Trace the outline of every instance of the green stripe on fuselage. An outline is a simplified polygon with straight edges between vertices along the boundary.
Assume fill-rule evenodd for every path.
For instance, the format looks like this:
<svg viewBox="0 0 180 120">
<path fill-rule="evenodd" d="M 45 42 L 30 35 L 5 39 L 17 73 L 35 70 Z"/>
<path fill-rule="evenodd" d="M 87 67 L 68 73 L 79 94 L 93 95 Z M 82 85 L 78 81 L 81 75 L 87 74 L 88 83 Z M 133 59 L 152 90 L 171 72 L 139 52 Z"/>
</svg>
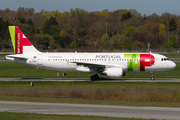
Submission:
<svg viewBox="0 0 180 120">
<path fill-rule="evenodd" d="M 136 68 L 140 69 L 140 63 L 139 58 L 140 60 L 140 54 L 124 54 L 124 59 L 129 59 L 127 61 L 127 65 L 128 71 L 133 71 L 134 68 Z M 137 61 L 137 59 L 138 59 L 138 60 Z"/>
</svg>

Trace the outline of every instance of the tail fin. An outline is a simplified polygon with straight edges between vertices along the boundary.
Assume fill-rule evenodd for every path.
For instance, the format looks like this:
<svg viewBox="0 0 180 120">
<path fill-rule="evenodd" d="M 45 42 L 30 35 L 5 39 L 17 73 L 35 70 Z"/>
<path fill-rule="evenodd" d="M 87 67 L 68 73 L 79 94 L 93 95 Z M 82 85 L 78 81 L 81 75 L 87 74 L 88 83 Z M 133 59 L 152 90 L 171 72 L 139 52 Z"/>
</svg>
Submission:
<svg viewBox="0 0 180 120">
<path fill-rule="evenodd" d="M 32 52 L 39 52 L 31 43 L 26 37 L 20 30 L 17 26 L 9 26 L 9 30 L 11 37 L 12 42 L 15 54 L 20 54 Z"/>
</svg>

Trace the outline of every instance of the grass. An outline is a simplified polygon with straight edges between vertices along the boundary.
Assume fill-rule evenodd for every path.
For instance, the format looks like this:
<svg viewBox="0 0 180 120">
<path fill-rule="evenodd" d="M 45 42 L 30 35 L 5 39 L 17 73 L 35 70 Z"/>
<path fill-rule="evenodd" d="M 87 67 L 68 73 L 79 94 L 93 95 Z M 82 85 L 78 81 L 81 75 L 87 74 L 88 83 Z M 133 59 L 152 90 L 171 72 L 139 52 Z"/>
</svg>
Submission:
<svg viewBox="0 0 180 120">
<path fill-rule="evenodd" d="M 25 65 L 13 62 L 8 61 L 6 62 L 0 62 L 0 78 L 58 78 L 57 76 L 57 72 L 58 72 L 62 75 L 63 72 L 49 70 L 41 69 L 37 69 L 37 68 Z M 68 74 L 68 76 L 63 78 L 85 78 L 86 78 L 92 75 L 91 73 L 87 73 L 73 72 L 67 72 Z M 62 79 L 62 76 L 59 77 L 61 77 Z"/>
<path fill-rule="evenodd" d="M 122 118 L 112 117 L 108 117 L 92 116 L 88 116 L 72 115 L 63 115 L 47 114 L 43 114 L 27 113 L 20 113 L 4 112 L 0 112 L 1 120 L 13 120 L 11 119 L 16 120 L 93 120 L 91 119 L 96 120 L 144 120 L 146 119 L 132 118 Z"/>
<path fill-rule="evenodd" d="M 63 77 L 62 74 L 63 72 L 47 70 L 43 69 L 37 69 L 37 68 L 25 65 L 13 62 L 6 61 L 8 62 L 0 62 L 0 78 L 90 78 L 90 77 L 92 74 L 92 73 L 74 72 L 66 72 L 67 74 L 67 76 Z M 159 72 L 154 72 L 155 79 L 156 78 L 180 78 L 180 73 L 179 75 L 180 67 L 180 63 L 176 63 L 176 65 L 177 65 L 175 69 L 169 71 Z M 150 72 L 127 72 L 126 76 L 123 78 L 150 78 Z M 99 76 L 102 78 L 107 78 L 106 76 L 102 75 Z M 58 77 L 57 76 L 57 72 L 59 72 L 60 76 Z"/>
<path fill-rule="evenodd" d="M 169 58 L 180 58 L 180 54 L 176 53 L 169 53 L 165 54 L 161 54 Z"/>
<path fill-rule="evenodd" d="M 27 82 L 20 81 L 16 82 L 1 82 L 0 87 L 0 100 L 11 101 L 22 101 L 39 102 L 43 102 L 66 103 L 89 104 L 117 105 L 126 106 L 147 106 L 170 107 L 180 107 L 180 83 L 157 83 L 135 82 L 55 82 L 49 81 L 33 82 L 35 86 L 30 88 L 29 84 L 31 83 Z"/>
<path fill-rule="evenodd" d="M 0 57 L 5 57 L 6 55 L 10 55 L 8 54 L 0 54 Z"/>
</svg>

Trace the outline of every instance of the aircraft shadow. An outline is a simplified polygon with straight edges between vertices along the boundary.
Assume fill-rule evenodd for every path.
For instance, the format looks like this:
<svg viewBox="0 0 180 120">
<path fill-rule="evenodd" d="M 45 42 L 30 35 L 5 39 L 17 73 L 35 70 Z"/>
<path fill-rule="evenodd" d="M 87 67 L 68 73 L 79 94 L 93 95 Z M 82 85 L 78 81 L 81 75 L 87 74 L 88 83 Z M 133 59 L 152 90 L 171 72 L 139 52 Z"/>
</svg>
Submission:
<svg viewBox="0 0 180 120">
<path fill-rule="evenodd" d="M 15 80 L 29 81 L 32 80 L 32 81 L 35 80 L 43 80 L 45 78 L 20 78 Z"/>
<path fill-rule="evenodd" d="M 158 78 L 154 80 L 152 80 L 149 78 L 126 78 L 118 79 L 104 78 L 100 77 L 102 78 L 97 79 L 99 80 L 93 80 L 96 81 L 163 81 L 161 80 L 166 81 L 168 81 L 172 79 L 168 79 Z"/>
</svg>

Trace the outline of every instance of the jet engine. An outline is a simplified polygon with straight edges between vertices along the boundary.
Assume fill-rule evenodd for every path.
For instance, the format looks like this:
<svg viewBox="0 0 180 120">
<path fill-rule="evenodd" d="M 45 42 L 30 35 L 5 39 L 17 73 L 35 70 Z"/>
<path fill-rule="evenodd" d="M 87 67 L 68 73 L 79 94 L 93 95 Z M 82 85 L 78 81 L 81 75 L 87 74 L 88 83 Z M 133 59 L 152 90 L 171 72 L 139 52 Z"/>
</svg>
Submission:
<svg viewBox="0 0 180 120">
<path fill-rule="evenodd" d="M 108 77 L 119 78 L 120 78 L 126 75 L 126 74 L 123 70 L 122 68 L 106 68 L 104 72 L 102 72 L 108 76 Z"/>
</svg>

